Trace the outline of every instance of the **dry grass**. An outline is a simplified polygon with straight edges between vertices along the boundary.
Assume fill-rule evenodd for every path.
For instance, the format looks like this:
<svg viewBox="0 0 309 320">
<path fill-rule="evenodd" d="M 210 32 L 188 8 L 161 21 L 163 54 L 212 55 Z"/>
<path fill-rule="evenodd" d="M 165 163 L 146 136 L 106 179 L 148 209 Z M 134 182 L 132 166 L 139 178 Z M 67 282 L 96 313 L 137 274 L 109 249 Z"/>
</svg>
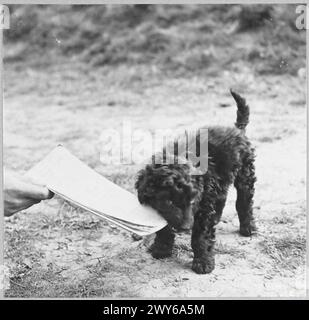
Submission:
<svg viewBox="0 0 309 320">
<path fill-rule="evenodd" d="M 80 9 L 70 6 L 11 6 L 12 16 L 12 28 L 5 32 L 5 39 L 8 49 L 5 53 L 6 61 L 15 61 L 26 60 L 32 64 L 45 66 L 47 62 L 59 57 L 81 60 L 94 66 L 129 64 L 150 64 L 169 72 L 184 75 L 190 73 L 205 73 L 210 74 L 219 73 L 222 69 L 235 71 L 242 67 L 237 62 L 241 60 L 243 65 L 252 67 L 252 62 L 257 73 L 295 74 L 305 61 L 305 32 L 295 29 L 295 5 L 251 5 L 247 6 L 235 5 L 226 6 L 214 5 L 148 5 L 144 6 L 128 5 L 102 5 L 100 6 L 84 6 Z M 251 36 L 244 47 L 240 39 L 245 36 Z"/>
<path fill-rule="evenodd" d="M 278 270 L 282 269 L 285 270 L 292 271 L 296 269 L 301 265 L 305 264 L 306 252 L 306 240 L 304 236 L 296 236 L 290 235 L 288 236 L 267 238 L 259 243 L 262 248 L 262 252 L 269 256 L 273 262 L 274 267 Z"/>
</svg>

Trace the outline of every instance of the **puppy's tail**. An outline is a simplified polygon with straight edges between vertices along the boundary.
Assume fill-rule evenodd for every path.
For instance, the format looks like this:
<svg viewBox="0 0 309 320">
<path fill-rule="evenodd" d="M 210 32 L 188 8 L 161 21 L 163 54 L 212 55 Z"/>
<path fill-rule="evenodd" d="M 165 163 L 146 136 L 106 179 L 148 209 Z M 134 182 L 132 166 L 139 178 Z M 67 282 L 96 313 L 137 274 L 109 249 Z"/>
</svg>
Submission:
<svg viewBox="0 0 309 320">
<path fill-rule="evenodd" d="M 230 89 L 231 94 L 236 102 L 237 106 L 237 117 L 235 125 L 238 129 L 245 131 L 245 129 L 249 122 L 249 113 L 250 115 L 249 107 L 246 102 L 246 100 L 237 93 Z"/>
</svg>

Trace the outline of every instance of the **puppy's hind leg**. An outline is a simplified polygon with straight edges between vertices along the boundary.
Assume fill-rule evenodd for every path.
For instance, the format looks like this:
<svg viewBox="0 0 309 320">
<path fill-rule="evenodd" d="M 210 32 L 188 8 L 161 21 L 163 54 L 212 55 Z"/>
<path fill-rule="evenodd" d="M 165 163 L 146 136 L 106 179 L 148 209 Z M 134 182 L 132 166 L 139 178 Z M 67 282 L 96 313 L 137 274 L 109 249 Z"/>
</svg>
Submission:
<svg viewBox="0 0 309 320">
<path fill-rule="evenodd" d="M 170 226 L 167 226 L 160 230 L 156 233 L 156 237 L 153 244 L 150 249 L 153 257 L 157 259 L 164 258 L 171 256 L 175 238 L 175 235 L 173 231 Z"/>
<path fill-rule="evenodd" d="M 254 221 L 253 212 L 253 208 L 254 186 L 256 179 L 255 175 L 254 158 L 253 148 L 250 153 L 249 153 L 244 157 L 242 166 L 238 172 L 234 184 L 237 190 L 236 210 L 238 214 L 240 225 L 240 234 L 244 236 L 251 236 L 257 229 Z"/>
</svg>

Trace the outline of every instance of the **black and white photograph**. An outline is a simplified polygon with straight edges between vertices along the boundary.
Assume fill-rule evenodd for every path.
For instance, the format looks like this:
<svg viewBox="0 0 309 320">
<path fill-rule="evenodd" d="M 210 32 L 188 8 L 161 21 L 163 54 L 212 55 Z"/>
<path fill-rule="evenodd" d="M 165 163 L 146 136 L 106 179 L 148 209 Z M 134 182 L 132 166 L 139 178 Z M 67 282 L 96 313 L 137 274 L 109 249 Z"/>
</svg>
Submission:
<svg viewBox="0 0 309 320">
<path fill-rule="evenodd" d="M 3 234 L 4 252 L 0 286 L 5 298 L 109 298 L 113 299 L 200 298 L 306 298 L 306 274 L 307 209 L 306 200 L 307 123 L 306 3 L 232 3 L 116 4 L 102 2 L 98 4 L 6 4 L 1 5 L 3 125 Z"/>
</svg>

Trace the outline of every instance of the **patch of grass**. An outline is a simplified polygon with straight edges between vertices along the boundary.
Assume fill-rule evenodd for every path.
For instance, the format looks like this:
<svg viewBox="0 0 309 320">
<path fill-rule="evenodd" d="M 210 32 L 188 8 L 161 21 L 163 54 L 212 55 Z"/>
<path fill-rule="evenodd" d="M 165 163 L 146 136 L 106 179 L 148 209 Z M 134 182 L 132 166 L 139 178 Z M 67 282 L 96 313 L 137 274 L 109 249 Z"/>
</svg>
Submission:
<svg viewBox="0 0 309 320">
<path fill-rule="evenodd" d="M 259 137 L 258 140 L 259 142 L 266 143 L 272 143 L 276 141 L 276 140 L 280 140 L 281 139 L 277 137 L 265 136 L 261 136 L 263 137 Z"/>
<path fill-rule="evenodd" d="M 243 31 L 255 29 L 259 27 L 265 26 L 268 24 L 266 23 L 271 23 L 273 19 L 272 17 L 274 12 L 274 7 L 270 5 L 244 5 L 241 9 L 238 18 L 239 28 L 238 26 L 239 31 Z"/>
<path fill-rule="evenodd" d="M 232 256 L 236 258 L 244 258 L 246 257 L 246 253 L 242 250 L 232 246 L 225 244 L 221 243 L 223 242 L 217 242 L 215 246 L 215 251 L 219 254 L 227 254 Z"/>
<path fill-rule="evenodd" d="M 281 213 L 281 215 L 279 215 L 273 218 L 272 220 L 274 224 L 284 225 L 287 224 L 292 224 L 296 221 L 294 219 L 288 216 L 288 213 L 283 210 Z"/>
<path fill-rule="evenodd" d="M 5 293 L 5 297 L 59 297 L 64 296 L 62 293 L 64 286 L 64 278 L 60 275 L 61 270 L 50 263 L 45 269 L 39 264 L 30 268 L 27 273 L 21 273 L 18 265 L 10 270 L 11 274 L 10 281 L 10 287 Z"/>
<path fill-rule="evenodd" d="M 217 242 L 215 245 L 215 252 L 218 254 L 227 255 L 225 254 L 230 255 L 236 258 L 245 258 L 246 256 L 245 252 L 244 251 L 233 246 L 228 245 L 221 242 Z M 183 241 L 179 242 L 174 245 L 174 249 L 173 249 L 176 254 L 176 256 L 180 256 L 182 254 L 192 254 L 193 252 L 191 246 L 190 240 L 190 236 L 188 236 L 187 242 Z"/>
<path fill-rule="evenodd" d="M 273 131 L 274 131 L 272 135 L 264 135 L 260 136 L 257 140 L 260 142 L 265 143 L 272 143 L 276 141 L 284 139 L 291 136 L 295 135 L 298 132 L 293 128 L 274 128 Z"/>
<path fill-rule="evenodd" d="M 193 256 L 193 252 L 190 244 L 190 240 L 188 238 L 188 243 L 182 242 L 184 243 L 176 243 L 173 248 L 173 254 L 175 254 L 175 256 L 179 258 L 182 255 L 186 255 Z"/>
<path fill-rule="evenodd" d="M 56 296 L 57 288 L 57 284 L 60 286 L 63 281 L 58 269 L 56 271 L 54 266 L 50 264 L 45 269 L 41 264 L 43 253 L 36 249 L 33 244 L 33 236 L 29 230 L 12 230 L 6 233 L 5 261 L 9 264 L 10 288 L 5 292 L 5 296 L 10 297 L 24 297 L 47 296 L 52 296 L 54 291 L 54 296 Z"/>
<path fill-rule="evenodd" d="M 11 6 L 11 29 L 5 31 L 5 62 L 25 60 L 31 61 L 35 64 L 40 65 L 69 58 L 96 66 L 129 64 L 142 65 L 155 65 L 165 72 L 173 72 L 179 75 L 194 73 L 213 73 L 223 68 L 237 71 L 237 64 L 240 60 L 261 74 L 273 73 L 280 74 L 287 73 L 296 74 L 300 67 L 305 67 L 305 33 L 295 29 L 295 5 L 206 5 L 84 5 L 81 10 L 77 6 L 61 5 L 17 5 Z M 245 40 L 248 33 L 253 41 L 249 43 Z"/>
<path fill-rule="evenodd" d="M 136 175 L 132 174 L 117 172 L 119 173 L 114 173 L 106 176 L 109 180 L 127 190 L 133 193 L 135 192 L 134 184 L 136 179 Z"/>
<path fill-rule="evenodd" d="M 280 238 L 272 237 L 264 240 L 259 243 L 262 249 L 262 252 L 268 256 L 273 262 L 274 267 L 277 269 L 282 269 L 285 271 L 293 271 L 300 266 L 305 264 L 306 244 L 306 239 L 302 236 L 298 236 L 294 237 L 290 235 Z"/>
</svg>

